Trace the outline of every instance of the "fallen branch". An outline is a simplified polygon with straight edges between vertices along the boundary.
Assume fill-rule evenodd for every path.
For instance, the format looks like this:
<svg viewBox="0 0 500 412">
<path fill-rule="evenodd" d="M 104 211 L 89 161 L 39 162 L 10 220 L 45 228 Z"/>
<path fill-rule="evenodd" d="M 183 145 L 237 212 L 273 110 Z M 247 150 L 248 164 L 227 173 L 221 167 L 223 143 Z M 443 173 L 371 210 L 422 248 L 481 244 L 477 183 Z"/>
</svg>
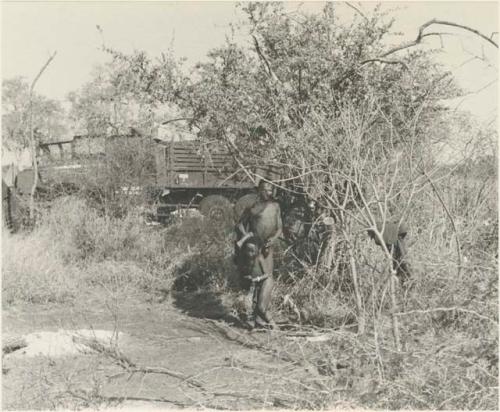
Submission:
<svg viewBox="0 0 500 412">
<path fill-rule="evenodd" d="M 472 310 L 457 307 L 443 308 L 436 308 L 421 310 L 413 310 L 405 312 L 398 312 L 393 314 L 396 316 L 404 316 L 412 314 L 421 314 L 444 311 L 447 312 L 454 312 L 452 311 L 467 313 L 471 314 L 481 319 L 486 320 L 498 326 L 498 322 L 492 319 L 478 313 Z"/>
<path fill-rule="evenodd" d="M 88 338 L 77 336 L 73 337 L 74 342 L 84 345 L 97 352 L 115 361 L 121 367 L 131 374 L 137 373 L 148 374 L 161 374 L 173 377 L 188 385 L 197 389 L 206 396 L 213 397 L 230 397 L 250 399 L 261 402 L 261 399 L 248 397 L 248 393 L 243 393 L 228 391 L 223 392 L 219 391 L 213 391 L 207 388 L 200 382 L 191 377 L 176 371 L 161 367 L 140 366 L 133 362 L 120 351 L 116 345 L 106 345 L 93 338 Z M 271 398 L 271 404 L 279 404 L 288 408 L 292 406 L 291 401 L 287 399 L 276 397 Z M 162 397 L 161 402 L 171 402 Z M 132 398 L 124 397 L 127 400 Z M 217 409 L 221 409 L 219 406 Z"/>
<path fill-rule="evenodd" d="M 229 340 L 237 343 L 247 348 L 252 349 L 257 349 L 262 351 L 279 359 L 284 361 L 289 362 L 296 364 L 302 361 L 295 359 L 288 354 L 278 350 L 269 348 L 264 345 L 254 341 L 250 341 L 247 336 L 241 334 L 232 328 L 227 328 L 217 322 L 213 320 L 207 319 L 206 322 L 212 324 L 216 329 L 217 327 L 218 332 L 223 334 L 225 338 Z"/>
<path fill-rule="evenodd" d="M 6 339 L 2 343 L 2 350 L 3 354 L 7 354 L 18 350 L 23 348 L 27 346 L 27 344 L 26 340 L 22 337 L 14 337 Z"/>
<path fill-rule="evenodd" d="M 285 382 L 293 384 L 298 386 L 302 388 L 307 391 L 317 393 L 322 393 L 326 395 L 331 392 L 332 392 L 332 388 L 328 388 L 324 385 L 318 380 L 314 380 L 313 383 L 322 388 L 320 389 L 317 387 L 310 386 L 301 381 L 283 376 L 278 376 L 251 370 L 246 369 L 242 369 L 229 365 L 225 367 L 228 369 L 236 370 L 241 372 L 258 376 L 265 378 L 270 378 L 272 379 L 277 378 Z"/>
<path fill-rule="evenodd" d="M 188 408 L 193 405 L 187 403 L 183 403 L 179 401 L 174 401 L 163 397 L 159 398 L 153 398 L 134 396 L 102 396 L 101 399 L 108 402 L 117 402 L 122 403 L 126 401 L 136 401 L 149 402 L 168 403 L 172 404 L 180 408 Z"/>
<path fill-rule="evenodd" d="M 74 336 L 73 341 L 88 347 L 93 350 L 113 360 L 121 367 L 130 373 L 145 373 L 162 374 L 170 376 L 180 380 L 198 388 L 202 388 L 202 384 L 192 379 L 188 376 L 176 371 L 161 367 L 155 367 L 139 366 L 123 354 L 116 346 L 106 345 L 93 338 L 87 338 L 78 336 Z"/>
<path fill-rule="evenodd" d="M 481 393 L 485 391 L 492 390 L 498 391 L 498 387 L 485 387 L 481 389 L 472 393 L 472 394 L 469 392 L 465 392 L 451 397 L 440 403 L 436 409 L 439 410 L 443 409 L 444 405 L 449 402 L 460 398 L 466 396 L 470 399 L 471 395 Z M 454 408 L 449 408 L 452 409 Z"/>
<path fill-rule="evenodd" d="M 177 117 L 179 118 L 175 118 L 164 121 L 160 124 L 165 125 L 166 125 L 173 122 L 185 120 L 193 121 L 196 119 L 192 117 Z"/>
<path fill-rule="evenodd" d="M 387 381 L 388 384 L 399 389 L 423 405 L 428 409 L 433 409 L 431 405 L 424 399 L 416 395 L 409 389 L 407 387 L 394 382 Z"/>
</svg>

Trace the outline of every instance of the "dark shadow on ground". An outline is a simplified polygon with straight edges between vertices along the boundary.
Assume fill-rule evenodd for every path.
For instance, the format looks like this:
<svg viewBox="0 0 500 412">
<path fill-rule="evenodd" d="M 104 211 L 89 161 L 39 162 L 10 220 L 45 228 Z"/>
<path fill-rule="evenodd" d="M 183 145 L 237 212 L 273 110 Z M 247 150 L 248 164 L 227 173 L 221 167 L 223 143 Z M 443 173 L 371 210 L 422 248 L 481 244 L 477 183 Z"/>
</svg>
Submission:
<svg viewBox="0 0 500 412">
<path fill-rule="evenodd" d="M 241 326 L 239 319 L 232 315 L 222 303 L 221 299 L 216 293 L 208 291 L 186 292 L 172 291 L 171 295 L 173 298 L 173 304 L 184 313 L 192 317 L 218 320 L 222 320 L 235 326 Z"/>
<path fill-rule="evenodd" d="M 175 307 L 179 309 L 184 313 L 191 317 L 225 321 L 235 326 L 240 324 L 239 320 L 224 303 L 223 294 L 214 290 L 214 285 L 225 283 L 225 288 L 233 292 L 238 288 L 233 275 L 236 268 L 233 268 L 230 261 L 229 262 L 223 254 L 210 255 L 208 252 L 204 254 L 197 254 L 176 268 L 174 273 L 175 278 L 170 291 L 170 296 Z"/>
</svg>

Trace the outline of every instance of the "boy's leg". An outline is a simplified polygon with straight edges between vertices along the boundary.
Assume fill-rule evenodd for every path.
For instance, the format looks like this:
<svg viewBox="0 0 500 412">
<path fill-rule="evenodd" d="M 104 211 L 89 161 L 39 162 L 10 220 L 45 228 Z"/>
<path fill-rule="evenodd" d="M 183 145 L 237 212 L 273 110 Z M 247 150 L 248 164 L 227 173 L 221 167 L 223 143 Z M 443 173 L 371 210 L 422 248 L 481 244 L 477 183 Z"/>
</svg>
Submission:
<svg viewBox="0 0 500 412">
<path fill-rule="evenodd" d="M 256 284 L 252 281 L 251 284 L 246 295 L 246 303 L 245 301 L 246 309 L 246 320 L 248 327 L 252 329 L 255 327 L 256 311 L 256 293 L 258 292 L 256 288 Z"/>
<path fill-rule="evenodd" d="M 265 322 L 269 324 L 273 324 L 272 316 L 269 311 L 272 297 L 272 292 L 274 285 L 274 281 L 271 275 L 269 277 L 262 281 L 259 288 L 257 299 L 257 313 Z"/>
</svg>

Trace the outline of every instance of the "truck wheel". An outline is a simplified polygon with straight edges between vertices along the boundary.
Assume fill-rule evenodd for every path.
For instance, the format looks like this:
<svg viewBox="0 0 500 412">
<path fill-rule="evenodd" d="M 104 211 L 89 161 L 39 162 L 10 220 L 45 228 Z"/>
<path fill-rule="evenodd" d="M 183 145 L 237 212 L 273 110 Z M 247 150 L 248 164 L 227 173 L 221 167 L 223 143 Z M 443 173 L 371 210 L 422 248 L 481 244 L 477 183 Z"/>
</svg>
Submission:
<svg viewBox="0 0 500 412">
<path fill-rule="evenodd" d="M 10 233 L 15 233 L 19 229 L 21 220 L 19 202 L 14 192 L 11 188 L 7 186 L 2 186 L 2 192 L 3 197 L 2 202 L 3 223 Z"/>
<path fill-rule="evenodd" d="M 11 232 L 12 232 L 12 228 L 10 208 L 10 189 L 2 180 L 2 207 L 3 223 L 6 228 Z"/>
<path fill-rule="evenodd" d="M 236 221 L 239 221 L 242 215 L 245 210 L 246 209 L 252 206 L 257 202 L 258 198 L 258 194 L 254 193 L 250 193 L 245 195 L 238 199 L 235 205 L 234 206 L 234 217 Z"/>
<path fill-rule="evenodd" d="M 231 203 L 226 197 L 219 195 L 209 195 L 202 200 L 199 205 L 199 209 L 202 214 L 207 217 L 214 220 L 225 220 L 231 217 Z"/>
</svg>

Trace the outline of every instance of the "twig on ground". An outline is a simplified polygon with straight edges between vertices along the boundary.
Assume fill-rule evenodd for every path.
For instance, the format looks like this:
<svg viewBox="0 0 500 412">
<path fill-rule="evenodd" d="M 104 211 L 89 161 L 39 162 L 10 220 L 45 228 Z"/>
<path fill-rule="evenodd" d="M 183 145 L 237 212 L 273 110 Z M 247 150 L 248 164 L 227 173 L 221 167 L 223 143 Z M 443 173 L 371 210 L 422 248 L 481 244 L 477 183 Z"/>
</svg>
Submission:
<svg viewBox="0 0 500 412">
<path fill-rule="evenodd" d="M 460 398 L 466 396 L 469 398 L 473 395 L 483 392 L 487 390 L 493 390 L 498 391 L 498 387 L 488 387 L 481 389 L 472 393 L 472 394 L 468 392 L 462 393 L 451 397 L 440 403 L 439 406 L 435 409 L 439 410 L 443 408 L 445 404 L 453 400 L 459 399 Z"/>
<path fill-rule="evenodd" d="M 26 340 L 22 337 L 13 337 L 9 338 L 6 338 L 2 344 L 2 350 L 3 354 L 8 354 L 15 351 L 23 348 L 27 346 L 27 344 Z"/>
<path fill-rule="evenodd" d="M 91 339 L 78 336 L 73 337 L 73 339 L 77 343 L 82 344 L 112 359 L 120 366 L 131 373 L 148 373 L 168 375 L 197 388 L 201 388 L 202 384 L 192 379 L 188 376 L 176 371 L 161 367 L 155 367 L 139 366 L 133 362 L 120 351 L 117 347 L 107 346 L 95 339 Z"/>
<path fill-rule="evenodd" d="M 248 393 L 243 394 L 238 392 L 230 391 L 214 391 L 208 388 L 203 384 L 192 376 L 188 376 L 176 371 L 161 367 L 140 366 L 133 362 L 127 357 L 115 346 L 107 346 L 93 338 L 93 339 L 77 336 L 73 337 L 75 342 L 86 346 L 111 359 L 128 372 L 132 374 L 136 373 L 151 374 L 161 374 L 173 377 L 188 385 L 198 390 L 206 396 L 215 397 L 232 397 L 249 399 Z M 292 407 L 291 400 L 280 397 L 273 396 L 272 404 L 288 405 L 286 407 Z M 299 384 L 305 388 L 315 389 L 294 380 L 290 380 L 294 383 Z M 209 371 L 224 368 L 238 369 L 231 366 L 222 366 L 224 367 L 213 368 Z M 261 402 L 261 399 L 251 398 L 256 401 Z M 195 402 L 200 406 L 204 406 L 197 401 Z M 170 401 L 162 399 L 162 402 Z M 216 409 L 222 409 L 219 405 Z M 275 375 L 267 375 L 273 377 Z M 212 404 L 210 407 L 214 407 Z M 195 375 L 200 376 L 201 374 Z"/>
<path fill-rule="evenodd" d="M 287 354 L 262 344 L 255 341 L 250 341 L 247 336 L 243 335 L 232 328 L 228 328 L 219 322 L 213 320 L 207 319 L 207 322 L 211 324 L 218 329 L 218 331 L 223 333 L 226 338 L 231 341 L 238 343 L 243 346 L 252 349 L 258 349 L 266 353 L 276 357 L 281 360 L 288 361 L 286 362 L 296 363 L 301 362 Z"/>
<path fill-rule="evenodd" d="M 462 308 L 458 307 L 453 307 L 447 308 L 441 307 L 443 308 L 435 308 L 423 310 L 413 310 L 405 312 L 397 312 L 393 314 L 396 316 L 404 316 L 412 314 L 422 314 L 443 311 L 460 312 L 467 313 L 471 314 L 481 319 L 486 320 L 498 326 L 498 322 L 492 319 L 478 313 L 472 310 Z"/>
<path fill-rule="evenodd" d="M 387 381 L 386 382 L 392 386 L 397 388 L 419 402 L 423 405 L 428 409 L 435 409 L 430 404 L 421 398 L 414 394 L 411 390 L 404 386 L 396 383 L 392 381 L 391 382 Z"/>
</svg>

